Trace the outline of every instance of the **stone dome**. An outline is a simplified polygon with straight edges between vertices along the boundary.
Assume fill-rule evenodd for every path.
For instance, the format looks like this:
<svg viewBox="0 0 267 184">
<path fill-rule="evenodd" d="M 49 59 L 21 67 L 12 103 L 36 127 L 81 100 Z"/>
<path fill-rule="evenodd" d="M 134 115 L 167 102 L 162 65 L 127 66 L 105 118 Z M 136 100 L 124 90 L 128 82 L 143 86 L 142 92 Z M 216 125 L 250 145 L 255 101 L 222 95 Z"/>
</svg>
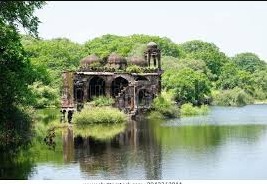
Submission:
<svg viewBox="0 0 267 184">
<path fill-rule="evenodd" d="M 147 45 L 148 48 L 157 48 L 159 46 L 154 42 L 149 42 Z"/>
<path fill-rule="evenodd" d="M 80 61 L 80 65 L 83 66 L 87 66 L 93 63 L 99 63 L 100 62 L 100 58 L 94 54 L 90 55 L 84 58 Z"/>
<path fill-rule="evenodd" d="M 115 53 L 113 53 L 108 57 L 107 62 L 110 64 L 126 64 L 127 63 L 125 59 L 126 58 L 124 58 L 119 55 Z"/>
<path fill-rule="evenodd" d="M 147 66 L 147 62 L 146 61 L 143 57 L 139 56 L 133 56 L 129 58 L 129 62 L 132 64 L 140 66 Z"/>
</svg>

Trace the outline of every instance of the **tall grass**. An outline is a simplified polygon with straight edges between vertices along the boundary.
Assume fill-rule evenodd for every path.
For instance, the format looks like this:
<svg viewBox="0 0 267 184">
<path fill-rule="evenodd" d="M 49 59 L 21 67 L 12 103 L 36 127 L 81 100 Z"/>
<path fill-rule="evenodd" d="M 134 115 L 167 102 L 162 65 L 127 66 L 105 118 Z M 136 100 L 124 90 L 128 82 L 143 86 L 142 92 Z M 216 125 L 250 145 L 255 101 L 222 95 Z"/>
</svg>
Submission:
<svg viewBox="0 0 267 184">
<path fill-rule="evenodd" d="M 189 116 L 202 115 L 206 115 L 208 113 L 209 109 L 210 108 L 206 105 L 202 105 L 199 107 L 195 106 L 194 107 L 192 103 L 187 103 L 182 105 L 180 110 L 181 116 L 182 117 Z"/>
<path fill-rule="evenodd" d="M 73 122 L 81 125 L 106 124 L 116 124 L 123 123 L 126 121 L 127 117 L 124 113 L 120 111 L 116 108 L 108 107 L 86 107 L 80 112 L 78 112 L 74 113 L 73 120 Z"/>
</svg>

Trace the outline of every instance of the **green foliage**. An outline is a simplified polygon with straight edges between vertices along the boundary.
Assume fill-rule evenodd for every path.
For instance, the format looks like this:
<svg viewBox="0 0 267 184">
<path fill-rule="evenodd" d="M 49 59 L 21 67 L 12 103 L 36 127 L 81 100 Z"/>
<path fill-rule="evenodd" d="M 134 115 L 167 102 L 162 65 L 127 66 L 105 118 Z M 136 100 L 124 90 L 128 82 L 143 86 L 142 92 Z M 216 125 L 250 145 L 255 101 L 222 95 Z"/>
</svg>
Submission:
<svg viewBox="0 0 267 184">
<path fill-rule="evenodd" d="M 83 57 L 88 56 L 84 50 L 83 46 L 79 44 L 71 42 L 71 41 L 65 38 L 60 38 L 48 40 L 36 40 L 28 37 L 27 35 L 23 37 L 24 42 L 24 46 L 30 57 L 32 63 L 36 66 L 40 66 L 45 67 L 53 78 L 59 78 L 62 71 L 67 70 L 75 70 L 79 66 L 79 62 Z"/>
<path fill-rule="evenodd" d="M 173 99 L 173 94 L 170 92 L 163 91 L 160 96 L 157 96 L 153 101 L 152 108 L 156 111 L 162 114 L 163 116 L 172 118 L 173 117 L 178 117 L 179 113 L 179 111 L 178 107 L 175 103 Z"/>
<path fill-rule="evenodd" d="M 241 88 L 236 87 L 234 88 L 229 90 L 213 91 L 212 96 L 214 105 L 229 106 L 243 106 L 247 104 L 249 104 L 253 102 L 253 98 Z"/>
<path fill-rule="evenodd" d="M 34 81 L 34 72 L 21 43 L 20 37 L 18 33 L 18 26 L 21 26 L 30 33 L 36 36 L 37 34 L 37 27 L 39 22 L 37 17 L 33 15 L 34 10 L 42 7 L 45 3 L 40 1 L 32 2 L 33 1 L 25 2 L 1 1 L 0 4 L 0 46 L 1 44 L 0 52 L 1 50 L 0 58 L 0 72 L 1 74 L 0 79 L 1 83 L 0 88 L 0 113 L 1 117 L 5 116 L 4 109 L 12 109 L 12 107 L 21 104 L 28 104 L 32 99 L 32 95 L 26 86 Z"/>
<path fill-rule="evenodd" d="M 232 58 L 233 62 L 237 65 L 239 69 L 244 70 L 248 72 L 252 73 L 258 70 L 266 69 L 266 63 L 257 56 L 256 54 L 252 53 L 241 53 Z"/>
<path fill-rule="evenodd" d="M 39 82 L 34 82 L 30 87 L 29 85 L 30 90 L 34 93 L 35 97 L 35 102 L 34 100 L 33 106 L 37 108 L 42 108 L 54 106 L 58 106 L 59 104 L 59 92 L 57 88 L 53 88 L 49 86 L 45 85 L 41 82 L 37 81 Z"/>
<path fill-rule="evenodd" d="M 222 89 L 224 90 L 228 89 L 232 89 L 236 87 L 242 88 L 243 89 L 250 90 L 251 86 L 251 78 L 250 73 L 247 72 L 242 70 L 239 70 L 236 64 L 232 62 L 228 62 L 230 63 L 225 64 L 222 69 L 222 72 L 217 82 L 217 85 L 218 89 Z"/>
<path fill-rule="evenodd" d="M 176 57 L 179 56 L 179 47 L 169 39 L 167 38 L 161 38 L 157 36 L 142 35 L 136 34 L 129 36 L 119 36 L 107 34 L 100 37 L 94 39 L 85 43 L 85 46 L 87 53 L 92 54 L 96 54 L 100 56 L 101 57 L 108 57 L 109 53 L 115 52 L 121 55 L 126 57 L 130 53 L 134 53 L 133 49 L 136 49 L 137 46 L 141 44 L 146 44 L 152 41 L 158 44 L 162 50 L 162 54 Z"/>
<path fill-rule="evenodd" d="M 204 61 L 211 72 L 211 73 L 215 75 L 213 79 L 212 77 L 211 80 L 216 80 L 220 74 L 221 72 L 221 67 L 225 64 L 223 63 L 227 63 L 229 59 L 227 57 L 223 52 L 220 52 L 219 48 L 214 44 L 213 43 L 209 43 L 197 40 L 192 40 L 194 41 L 189 41 L 184 43 L 180 45 L 180 47 L 186 58 L 190 58 Z"/>
<path fill-rule="evenodd" d="M 135 44 L 130 52 L 128 53 L 128 57 L 136 56 L 143 57 L 144 55 L 144 53 L 147 47 L 146 44 L 136 43 L 138 44 Z"/>
<path fill-rule="evenodd" d="M 142 67 L 135 65 L 131 65 L 126 68 L 126 72 L 131 73 L 142 73 L 144 71 Z"/>
<path fill-rule="evenodd" d="M 126 115 L 122 112 L 117 109 L 118 108 L 106 107 L 89 107 L 91 108 L 86 107 L 88 108 L 83 108 L 81 112 L 78 112 L 74 114 L 73 118 L 73 122 L 81 125 L 106 124 L 113 124 L 124 123 L 126 120 Z"/>
<path fill-rule="evenodd" d="M 209 109 L 207 105 L 201 105 L 200 107 L 196 106 L 192 106 L 194 105 L 191 103 L 186 103 L 182 105 L 181 108 L 181 115 L 182 117 L 187 116 L 203 115 L 206 115 L 208 113 Z"/>
<path fill-rule="evenodd" d="M 33 113 L 32 109 L 27 108 L 23 107 L 14 107 L 10 106 L 8 110 L 6 109 L 3 110 L 5 114 L 1 116 L 0 131 L 0 152 L 4 152 L 13 156 L 13 154 L 17 154 L 17 153 L 20 148 L 24 148 L 28 146 L 30 143 L 32 136 L 32 118 L 28 115 Z"/>
<path fill-rule="evenodd" d="M 33 72 L 30 64 L 27 58 L 24 50 L 20 42 L 20 38 L 16 31 L 11 27 L 4 24 L 0 21 L 0 43 L 1 47 L 0 62 L 0 74 L 1 72 L 0 79 L 1 83 L 0 88 L 0 112 L 5 108 L 18 104 L 23 103 L 27 103 L 27 99 L 25 99 L 25 96 L 30 96 L 30 92 L 27 88 L 27 85 L 31 83 L 34 79 L 32 74 Z"/>
<path fill-rule="evenodd" d="M 163 85 L 167 90 L 171 90 L 173 91 L 175 96 L 175 100 L 181 103 L 190 102 L 194 104 L 203 104 L 207 99 L 210 94 L 211 85 L 206 75 L 197 71 L 195 71 L 189 68 L 185 68 L 177 71 L 175 70 L 170 70 L 166 71 L 163 75 L 162 81 Z"/>
<path fill-rule="evenodd" d="M 7 25 L 8 25 L 14 28 L 18 28 L 16 27 L 21 26 L 24 28 L 30 33 L 35 36 L 39 35 L 37 30 L 38 28 L 38 23 L 40 23 L 39 18 L 34 15 L 34 11 L 43 7 L 46 3 L 43 1 L 22 1 L 18 2 L 14 1 L 1 1 L 0 4 L 1 9 L 0 10 L 0 21 Z"/>
<path fill-rule="evenodd" d="M 90 102 L 89 103 L 90 105 L 98 107 L 107 106 L 112 106 L 110 105 L 114 104 L 114 99 L 110 97 L 100 96 L 98 97 L 93 97 L 93 100 Z"/>
</svg>

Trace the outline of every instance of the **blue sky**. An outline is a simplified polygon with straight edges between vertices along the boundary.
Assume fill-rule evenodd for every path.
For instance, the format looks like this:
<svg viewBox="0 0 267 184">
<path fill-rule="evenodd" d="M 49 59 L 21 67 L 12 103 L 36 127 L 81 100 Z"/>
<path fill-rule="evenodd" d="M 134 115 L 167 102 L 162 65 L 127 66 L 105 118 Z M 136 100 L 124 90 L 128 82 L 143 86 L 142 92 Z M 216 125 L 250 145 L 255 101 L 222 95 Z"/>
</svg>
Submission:
<svg viewBox="0 0 267 184">
<path fill-rule="evenodd" d="M 83 43 L 88 40 L 106 34 L 126 35 L 137 34 L 141 34 L 156 35 L 162 37 L 167 37 L 176 43 L 180 43 L 196 39 L 214 43 L 224 52 L 229 56 L 233 56 L 238 53 L 243 52 L 254 52 L 261 58 L 267 61 L 267 2 L 231 2 L 233 1 L 225 2 L 168 2 L 164 1 L 160 2 L 133 2 L 106 2 L 78 1 L 74 2 L 50 2 L 40 10 L 36 10 L 36 14 L 42 22 L 39 27 L 39 33 L 40 37 L 47 39 L 59 37 L 65 37 L 79 43 Z"/>
</svg>

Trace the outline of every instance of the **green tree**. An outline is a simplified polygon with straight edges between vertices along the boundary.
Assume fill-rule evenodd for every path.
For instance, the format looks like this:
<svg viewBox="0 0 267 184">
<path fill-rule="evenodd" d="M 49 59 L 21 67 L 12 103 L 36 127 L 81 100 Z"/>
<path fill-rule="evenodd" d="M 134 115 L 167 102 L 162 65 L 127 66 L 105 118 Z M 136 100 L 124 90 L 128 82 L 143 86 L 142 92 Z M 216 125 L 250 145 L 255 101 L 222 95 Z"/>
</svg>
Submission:
<svg viewBox="0 0 267 184">
<path fill-rule="evenodd" d="M 187 68 L 183 68 L 185 69 L 177 70 L 169 70 L 164 73 L 162 78 L 163 86 L 168 90 L 172 90 L 174 93 L 176 101 L 180 103 L 190 102 L 194 104 L 201 104 L 205 103 L 205 101 L 210 95 L 211 84 L 206 75 L 198 71 L 194 71 L 193 69 Z"/>
<path fill-rule="evenodd" d="M 88 55 L 84 50 L 84 48 L 82 45 L 72 42 L 68 39 L 64 38 L 60 38 L 48 40 L 37 40 L 33 38 L 29 38 L 28 36 L 23 36 L 23 43 L 26 51 L 29 53 L 30 59 L 36 70 L 42 73 L 48 73 L 49 76 L 53 78 L 53 83 L 59 86 L 59 80 L 61 80 L 61 72 L 65 70 L 76 70 L 79 65 L 79 61 L 84 57 Z"/>
<path fill-rule="evenodd" d="M 11 1 L 1 1 L 0 4 L 0 78 L 1 83 L 0 86 L 0 114 L 1 118 L 0 129 L 0 152 L 4 150 L 5 154 L 10 155 L 22 145 L 25 145 L 29 141 L 30 122 L 29 117 L 19 109 L 17 107 L 22 104 L 28 104 L 31 100 L 32 95 L 28 87 L 34 80 L 34 71 L 23 47 L 21 43 L 21 39 L 18 33 L 18 26 L 21 26 L 31 34 L 37 37 L 37 29 L 39 21 L 37 17 L 33 15 L 34 10 L 42 7 L 46 2 L 36 1 L 17 2 Z"/>
<path fill-rule="evenodd" d="M 233 89 L 236 87 L 240 87 L 238 88 L 244 89 L 248 92 L 251 92 L 252 89 L 251 88 L 252 83 L 251 79 L 251 75 L 249 72 L 242 70 L 238 69 L 237 65 L 235 63 L 231 62 L 229 62 L 222 67 L 222 72 L 217 82 L 217 86 L 218 88 L 224 90 Z"/>
<path fill-rule="evenodd" d="M 254 73 L 253 72 L 257 71 L 255 70 L 261 70 L 266 69 L 266 63 L 257 56 L 256 54 L 247 52 L 248 53 L 242 53 L 238 54 L 234 57 L 232 59 L 233 61 L 238 67 L 239 68 L 248 72 Z"/>
<path fill-rule="evenodd" d="M 180 50 L 177 44 L 173 43 L 170 39 L 166 38 L 162 38 L 157 36 L 152 36 L 135 34 L 130 36 L 119 36 L 107 34 L 89 41 L 85 43 L 85 46 L 87 53 L 92 54 L 96 54 L 100 56 L 101 57 L 107 57 L 110 53 L 115 52 L 121 55 L 126 57 L 127 56 L 131 53 L 135 53 L 134 49 L 137 49 L 135 45 L 142 44 L 146 44 L 152 41 L 157 43 L 161 49 L 162 50 L 162 54 L 165 55 L 177 57 L 180 55 Z"/>
<path fill-rule="evenodd" d="M 38 18 L 34 15 L 34 11 L 43 7 L 46 3 L 43 1 L 1 1 L 0 4 L 0 19 L 4 25 L 12 27 L 12 29 L 16 32 L 18 32 L 17 28 L 18 26 L 22 26 L 29 33 L 37 37 L 38 35 L 38 25 L 40 22 Z"/>
<path fill-rule="evenodd" d="M 203 60 L 212 73 L 213 74 L 214 74 L 213 78 L 209 78 L 212 80 L 217 80 L 221 72 L 221 68 L 224 64 L 228 62 L 229 59 L 227 57 L 223 52 L 220 52 L 219 48 L 214 44 L 213 43 L 209 43 L 198 40 L 192 40 L 194 41 L 189 41 L 184 43 L 180 45 L 180 47 L 185 58 L 190 58 L 199 60 Z"/>
</svg>

